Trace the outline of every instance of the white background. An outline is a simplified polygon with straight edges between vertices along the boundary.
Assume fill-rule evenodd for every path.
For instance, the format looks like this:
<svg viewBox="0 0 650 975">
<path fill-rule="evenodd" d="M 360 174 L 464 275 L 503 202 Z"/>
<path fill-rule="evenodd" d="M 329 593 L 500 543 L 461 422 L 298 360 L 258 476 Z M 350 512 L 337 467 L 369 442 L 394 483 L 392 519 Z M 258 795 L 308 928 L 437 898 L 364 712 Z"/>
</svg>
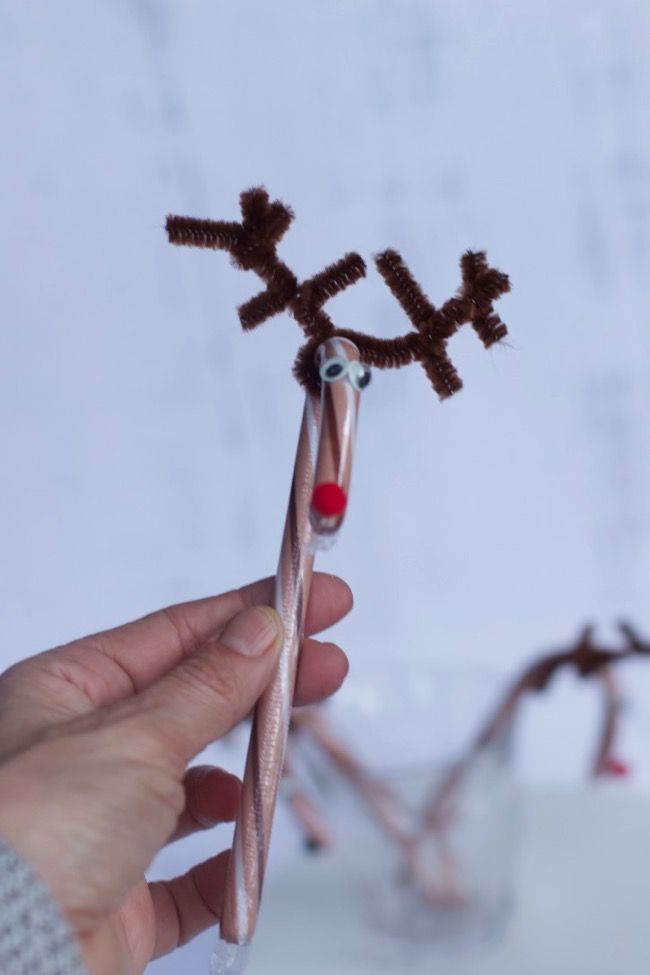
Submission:
<svg viewBox="0 0 650 975">
<path fill-rule="evenodd" d="M 313 2 L 123 0 L 19 4 L 1 0 L 2 260 L 0 264 L 1 594 L 4 613 L 0 664 L 178 600 L 212 593 L 274 571 L 303 397 L 289 372 L 301 335 L 292 321 L 278 317 L 250 335 L 241 334 L 234 308 L 258 289 L 256 278 L 233 270 L 225 255 L 169 247 L 162 229 L 167 212 L 236 220 L 240 189 L 262 182 L 298 214 L 282 245 L 283 258 L 304 277 L 353 248 L 365 255 L 396 246 L 435 303 L 451 295 L 459 283 L 458 256 L 467 248 L 486 248 L 490 261 L 510 274 L 514 290 L 498 306 L 510 329 L 509 347 L 486 353 L 468 328 L 449 347 L 466 389 L 440 405 L 419 368 L 377 375 L 363 402 L 351 506 L 342 539 L 319 564 L 348 578 L 356 593 L 356 611 L 335 633 L 360 674 L 400 657 L 508 675 L 536 652 L 568 642 L 589 619 L 613 642 L 612 622 L 625 615 L 649 633 L 650 341 L 650 133 L 648 129 L 650 9 L 642 3 L 368 0 Z M 530 706 L 520 736 L 522 769 L 529 778 L 572 779 L 584 773 L 597 707 L 587 691 L 564 679 L 553 698 Z M 399 308 L 372 267 L 367 279 L 329 305 L 336 322 L 387 336 L 408 329 Z M 638 789 L 650 792 L 650 674 L 638 665 L 625 671 L 631 710 L 623 745 Z"/>
</svg>

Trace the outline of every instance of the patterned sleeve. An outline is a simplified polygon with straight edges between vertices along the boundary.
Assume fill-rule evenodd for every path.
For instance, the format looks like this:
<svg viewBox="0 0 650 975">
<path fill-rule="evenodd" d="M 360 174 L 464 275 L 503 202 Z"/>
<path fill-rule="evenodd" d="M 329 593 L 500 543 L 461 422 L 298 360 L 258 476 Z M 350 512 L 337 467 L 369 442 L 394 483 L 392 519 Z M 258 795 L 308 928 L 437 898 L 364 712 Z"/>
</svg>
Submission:
<svg viewBox="0 0 650 975">
<path fill-rule="evenodd" d="M 4 975 L 84 975 L 85 971 L 81 963 L 79 950 L 73 934 L 33 869 L 8 845 L 0 841 L 0 972 Z"/>
</svg>

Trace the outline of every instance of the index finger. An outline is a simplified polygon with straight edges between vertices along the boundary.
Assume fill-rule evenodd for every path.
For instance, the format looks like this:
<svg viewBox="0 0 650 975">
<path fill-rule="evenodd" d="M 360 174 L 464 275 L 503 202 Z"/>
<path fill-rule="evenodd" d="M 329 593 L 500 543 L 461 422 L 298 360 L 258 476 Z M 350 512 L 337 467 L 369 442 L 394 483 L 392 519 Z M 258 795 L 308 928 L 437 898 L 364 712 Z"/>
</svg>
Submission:
<svg viewBox="0 0 650 975">
<path fill-rule="evenodd" d="M 217 638 L 228 621 L 243 609 L 257 605 L 273 605 L 275 577 L 270 577 L 224 594 L 178 604 L 155 612 L 135 621 L 74 642 L 69 648 L 82 648 L 85 644 L 99 651 L 117 664 L 128 677 L 136 693 L 148 687 L 207 641 Z M 351 591 L 344 581 L 332 574 L 314 573 L 306 617 L 305 634 L 313 634 L 331 626 L 350 611 L 353 600 Z"/>
</svg>

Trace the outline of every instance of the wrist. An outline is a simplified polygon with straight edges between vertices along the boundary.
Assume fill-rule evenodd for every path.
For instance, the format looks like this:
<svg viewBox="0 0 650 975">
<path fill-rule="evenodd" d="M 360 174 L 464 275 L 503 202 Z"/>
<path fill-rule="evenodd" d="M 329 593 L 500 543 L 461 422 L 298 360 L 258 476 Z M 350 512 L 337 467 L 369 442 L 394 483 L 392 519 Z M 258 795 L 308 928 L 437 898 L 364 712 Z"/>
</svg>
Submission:
<svg viewBox="0 0 650 975">
<path fill-rule="evenodd" d="M 0 842 L 4 842 L 15 849 L 20 855 L 28 857 L 28 851 L 26 850 L 27 810 L 20 810 L 20 800 L 16 798 L 17 784 L 11 775 L 7 775 L 3 769 L 0 773 Z"/>
<path fill-rule="evenodd" d="M 20 758 L 4 764 L 0 769 L 0 842 L 3 841 L 28 863 L 46 885 L 50 886 L 42 845 L 44 821 L 43 816 L 47 817 L 47 803 L 33 779 L 23 778 L 20 773 Z"/>
</svg>

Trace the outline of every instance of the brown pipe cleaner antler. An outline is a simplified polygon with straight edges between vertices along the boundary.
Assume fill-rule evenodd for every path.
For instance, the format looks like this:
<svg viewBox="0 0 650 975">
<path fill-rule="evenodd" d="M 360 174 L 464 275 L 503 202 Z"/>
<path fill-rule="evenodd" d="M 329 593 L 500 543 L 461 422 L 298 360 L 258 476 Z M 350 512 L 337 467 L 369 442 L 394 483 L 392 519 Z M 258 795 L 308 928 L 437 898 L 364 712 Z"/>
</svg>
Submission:
<svg viewBox="0 0 650 975">
<path fill-rule="evenodd" d="M 528 693 L 538 693 L 546 691 L 559 671 L 565 668 L 572 669 L 582 678 L 586 679 L 612 669 L 615 665 L 626 659 L 640 656 L 650 658 L 650 643 L 643 640 L 630 624 L 620 621 L 618 628 L 625 642 L 621 649 L 611 650 L 597 646 L 594 641 L 593 626 L 585 626 L 575 642 L 570 647 L 543 656 L 528 666 L 509 689 L 463 757 L 451 767 L 428 801 L 423 823 L 425 829 L 434 827 L 449 796 L 459 785 L 477 758 L 485 748 L 497 741 L 502 733 L 512 724 L 519 704 Z M 607 763 L 613 740 L 613 730 L 605 726 L 599 746 L 595 766 L 595 774 L 601 774 Z"/>
<path fill-rule="evenodd" d="M 323 307 L 327 301 L 365 276 L 367 267 L 359 254 L 351 252 L 319 273 L 301 282 L 279 257 L 275 249 L 295 216 L 290 208 L 278 201 L 270 202 L 267 191 L 260 187 L 242 192 L 240 199 L 242 223 L 169 216 L 166 225 L 170 242 L 228 251 L 236 267 L 256 272 L 267 287 L 239 308 L 239 317 L 244 330 L 252 329 L 279 313 L 289 310 L 308 339 L 299 352 L 294 367 L 295 376 L 305 388 L 315 393 L 320 388 L 320 380 L 314 365 L 314 351 L 321 342 L 335 335 L 351 340 L 358 348 L 365 364 L 381 368 L 401 367 L 415 361 L 420 362 L 440 399 L 445 399 L 462 387 L 462 382 L 446 351 L 447 340 L 465 323 L 470 323 L 486 348 L 500 341 L 507 333 L 506 327 L 493 309 L 493 302 L 510 288 L 508 276 L 489 267 L 484 252 L 466 252 L 461 259 L 462 285 L 458 293 L 437 309 L 426 296 L 397 252 L 389 249 L 376 256 L 375 263 L 385 282 L 414 326 L 414 331 L 393 339 L 383 339 L 335 326 Z"/>
</svg>

